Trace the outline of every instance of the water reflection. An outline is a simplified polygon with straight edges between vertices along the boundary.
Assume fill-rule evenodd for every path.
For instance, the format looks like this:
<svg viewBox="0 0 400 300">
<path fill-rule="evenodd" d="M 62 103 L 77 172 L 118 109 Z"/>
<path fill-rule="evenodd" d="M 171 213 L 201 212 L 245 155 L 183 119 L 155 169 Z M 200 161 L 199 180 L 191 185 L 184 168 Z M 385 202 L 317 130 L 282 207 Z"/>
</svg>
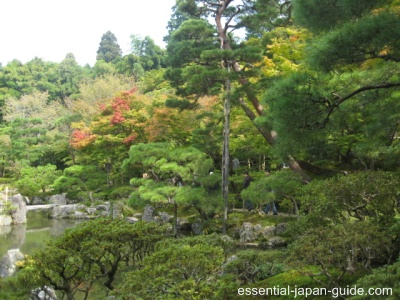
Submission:
<svg viewBox="0 0 400 300">
<path fill-rule="evenodd" d="M 60 220 L 48 219 L 48 213 L 45 211 L 28 211 L 27 216 L 27 224 L 23 224 L 6 226 L 0 226 L 0 258 L 10 249 L 18 248 L 25 254 L 32 254 L 36 249 L 44 247 L 48 241 L 64 233 L 65 229 L 73 227 L 80 222 L 83 222 L 80 220 Z"/>
</svg>

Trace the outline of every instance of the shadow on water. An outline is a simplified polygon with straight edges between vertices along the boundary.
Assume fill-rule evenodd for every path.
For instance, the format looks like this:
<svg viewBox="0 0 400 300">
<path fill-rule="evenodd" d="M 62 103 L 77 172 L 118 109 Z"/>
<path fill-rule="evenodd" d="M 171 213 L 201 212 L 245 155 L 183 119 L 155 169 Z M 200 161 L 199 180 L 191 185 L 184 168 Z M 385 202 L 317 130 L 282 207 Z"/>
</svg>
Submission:
<svg viewBox="0 0 400 300">
<path fill-rule="evenodd" d="M 63 234 L 66 229 L 73 227 L 83 220 L 68 220 L 64 219 L 58 220 L 48 218 L 48 212 L 44 211 L 28 211 L 27 216 L 27 223 L 25 224 L 12 225 L 8 226 L 0 226 L 0 258 L 10 249 L 18 248 L 25 254 L 32 254 L 35 250 L 43 247 L 52 239 Z"/>
</svg>

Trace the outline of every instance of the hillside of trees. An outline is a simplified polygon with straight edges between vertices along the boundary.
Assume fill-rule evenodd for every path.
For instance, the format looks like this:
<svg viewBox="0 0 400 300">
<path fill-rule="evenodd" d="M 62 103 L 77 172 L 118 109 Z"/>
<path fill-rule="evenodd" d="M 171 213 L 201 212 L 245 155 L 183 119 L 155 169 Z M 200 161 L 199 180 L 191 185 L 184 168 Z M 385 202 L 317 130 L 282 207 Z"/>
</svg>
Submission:
<svg viewBox="0 0 400 300">
<path fill-rule="evenodd" d="M 149 205 L 166 210 L 176 217 L 184 216 L 202 224 L 203 235 L 180 237 L 175 226 L 173 230 L 151 223 L 129 224 L 121 220 L 98 219 L 81 224 L 24 261 L 16 276 L 0 281 L 0 298 L 21 299 L 36 287 L 52 286 L 63 299 L 147 299 L 239 299 L 238 290 L 289 285 L 311 290 L 316 298 L 331 299 L 333 294 L 316 297 L 320 288 L 339 290 L 346 287 L 391 288 L 391 294 L 380 299 L 400 299 L 400 189 L 400 0 L 239 0 L 177 0 L 169 23 L 165 50 L 155 44 L 151 37 L 131 36 L 131 54 L 123 55 L 114 34 L 108 30 L 100 39 L 95 66 L 79 66 L 70 52 L 62 62 L 47 62 L 37 58 L 23 64 L 17 59 L 0 68 L 0 183 L 15 188 L 23 195 L 29 197 L 66 193 L 69 199 L 83 203 L 106 201 L 122 205 L 125 218 Z M 288 245 L 281 249 L 242 250 L 236 247 L 235 234 L 243 222 L 255 221 L 265 224 L 289 223 L 284 237 Z M 261 210 L 272 200 L 278 205 L 278 216 L 264 215 Z M 338 299 L 378 299 L 376 295 L 350 295 L 343 292 Z M 253 178 L 248 188 L 242 189 L 245 171 Z M 271 299 L 292 299 L 293 295 L 281 295 Z M 246 203 L 251 205 L 252 211 L 243 208 Z"/>
</svg>

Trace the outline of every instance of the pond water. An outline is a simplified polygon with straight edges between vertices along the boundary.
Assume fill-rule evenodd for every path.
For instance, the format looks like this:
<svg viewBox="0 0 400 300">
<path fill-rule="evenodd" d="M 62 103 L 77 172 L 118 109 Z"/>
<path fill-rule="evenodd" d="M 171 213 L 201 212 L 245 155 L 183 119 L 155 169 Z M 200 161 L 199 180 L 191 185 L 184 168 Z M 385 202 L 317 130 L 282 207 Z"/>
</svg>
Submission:
<svg viewBox="0 0 400 300">
<path fill-rule="evenodd" d="M 63 220 L 49 219 L 47 211 L 27 211 L 27 223 L 23 224 L 6 226 L 0 226 L 0 258 L 7 253 L 8 250 L 17 248 L 21 250 L 22 253 L 27 254 L 32 254 L 37 249 L 44 247 L 48 241 L 64 233 L 65 229 L 73 227 L 80 222 L 83 222 L 80 220 L 69 220 L 61 219 Z"/>
</svg>

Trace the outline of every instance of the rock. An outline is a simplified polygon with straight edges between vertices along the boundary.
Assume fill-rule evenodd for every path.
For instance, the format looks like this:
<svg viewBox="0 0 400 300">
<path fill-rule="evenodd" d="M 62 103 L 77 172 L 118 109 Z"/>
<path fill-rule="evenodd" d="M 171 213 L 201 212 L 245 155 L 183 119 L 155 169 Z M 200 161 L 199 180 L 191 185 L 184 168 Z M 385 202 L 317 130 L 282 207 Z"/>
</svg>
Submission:
<svg viewBox="0 0 400 300">
<path fill-rule="evenodd" d="M 263 228 L 260 224 L 256 224 L 255 226 L 254 224 L 253 230 L 256 237 L 257 237 L 262 233 L 263 229 Z"/>
<path fill-rule="evenodd" d="M 268 245 L 272 247 L 283 247 L 287 244 L 285 239 L 279 236 L 275 236 L 268 239 Z"/>
<path fill-rule="evenodd" d="M 98 217 L 109 217 L 110 215 L 108 211 L 101 211 L 100 213 L 99 211 Z"/>
<path fill-rule="evenodd" d="M 107 205 L 103 204 L 99 205 L 97 205 L 96 208 L 96 210 L 101 211 L 108 211 L 109 207 Z"/>
<path fill-rule="evenodd" d="M 271 237 L 276 235 L 276 227 L 273 225 L 269 226 L 267 226 L 263 229 L 262 233 L 264 237 Z"/>
<path fill-rule="evenodd" d="M 69 215 L 69 217 L 72 217 L 74 219 L 88 219 L 89 217 L 87 213 L 86 212 L 78 211 L 74 211 L 73 215 Z"/>
<path fill-rule="evenodd" d="M 90 215 L 94 215 L 94 213 L 98 210 L 94 207 L 87 207 L 86 205 L 82 204 L 77 204 L 76 207 L 76 211 L 86 215 L 86 216 Z M 82 214 L 77 214 L 75 211 L 75 215 L 80 215 Z"/>
<path fill-rule="evenodd" d="M 74 215 L 78 205 L 74 204 L 70 205 L 62 205 L 54 206 L 52 214 L 50 216 L 51 218 L 60 219 L 68 218 L 72 215 Z"/>
<path fill-rule="evenodd" d="M 253 241 L 256 238 L 254 232 L 252 224 L 248 222 L 244 222 L 242 225 L 242 226 L 239 233 L 240 237 L 240 241 L 241 243 L 245 243 Z"/>
<path fill-rule="evenodd" d="M 287 223 L 280 223 L 276 225 L 276 235 L 280 235 L 284 233 L 286 230 L 289 224 Z"/>
<path fill-rule="evenodd" d="M 142 220 L 148 222 L 152 222 L 154 221 L 155 209 L 150 205 L 146 205 L 144 209 L 143 215 L 142 216 Z"/>
<path fill-rule="evenodd" d="M 50 204 L 63 205 L 67 205 L 67 202 L 66 193 L 62 193 L 64 194 L 59 194 L 51 196 L 49 199 L 48 203 Z"/>
<path fill-rule="evenodd" d="M 0 215 L 0 226 L 8 226 L 12 224 L 12 220 L 11 216 L 7 215 Z"/>
<path fill-rule="evenodd" d="M 13 195 L 11 198 L 12 205 L 16 207 L 16 210 L 12 212 L 11 216 L 12 218 L 12 222 L 15 224 L 21 224 L 26 223 L 26 211 L 27 213 L 26 204 L 24 198 L 21 194 L 16 194 L 18 195 Z"/>
<path fill-rule="evenodd" d="M 26 205 L 30 205 L 30 201 L 31 202 L 29 198 L 25 196 L 23 196 L 23 201 L 24 201 Z"/>
<path fill-rule="evenodd" d="M 240 245 L 242 249 L 246 249 L 259 248 L 260 244 L 256 242 L 248 242 L 244 243 L 241 243 Z"/>
<path fill-rule="evenodd" d="M 203 225 L 201 221 L 202 220 L 196 220 L 191 226 L 192 232 L 196 235 L 201 235 L 203 231 Z"/>
<path fill-rule="evenodd" d="M 15 274 L 16 270 L 16 262 L 24 259 L 24 255 L 20 251 L 19 249 L 11 249 L 1 258 L 0 263 L 0 278 L 3 278 L 11 276 Z"/>
<path fill-rule="evenodd" d="M 75 204 L 75 209 L 82 212 L 86 212 L 87 206 L 84 204 L 77 204 L 76 206 Z"/>
<path fill-rule="evenodd" d="M 92 215 L 94 215 L 96 213 L 97 209 L 93 207 L 87 207 L 86 210 L 87 214 Z"/>
<path fill-rule="evenodd" d="M 112 211 L 112 218 L 114 219 L 118 219 L 123 217 L 123 209 L 122 204 L 118 202 L 114 202 L 111 209 Z"/>
<path fill-rule="evenodd" d="M 191 231 L 191 223 L 185 218 L 178 218 L 177 220 L 177 224 L 178 230 L 183 231 Z"/>
<path fill-rule="evenodd" d="M 126 217 L 125 219 L 127 222 L 132 224 L 138 222 L 139 220 L 138 218 L 134 217 Z"/>
<path fill-rule="evenodd" d="M 54 290 L 52 287 L 44 286 L 45 287 L 35 289 L 31 291 L 31 295 L 35 297 L 33 298 L 31 297 L 30 299 L 35 299 L 35 300 L 39 299 L 40 300 L 56 300 L 58 299 Z"/>
<path fill-rule="evenodd" d="M 174 217 L 165 212 L 159 212 L 159 223 L 161 224 L 165 224 L 169 222 L 169 221 Z"/>
<path fill-rule="evenodd" d="M 31 205 L 44 205 L 45 203 L 45 202 L 41 197 L 35 196 L 32 198 Z"/>
</svg>

